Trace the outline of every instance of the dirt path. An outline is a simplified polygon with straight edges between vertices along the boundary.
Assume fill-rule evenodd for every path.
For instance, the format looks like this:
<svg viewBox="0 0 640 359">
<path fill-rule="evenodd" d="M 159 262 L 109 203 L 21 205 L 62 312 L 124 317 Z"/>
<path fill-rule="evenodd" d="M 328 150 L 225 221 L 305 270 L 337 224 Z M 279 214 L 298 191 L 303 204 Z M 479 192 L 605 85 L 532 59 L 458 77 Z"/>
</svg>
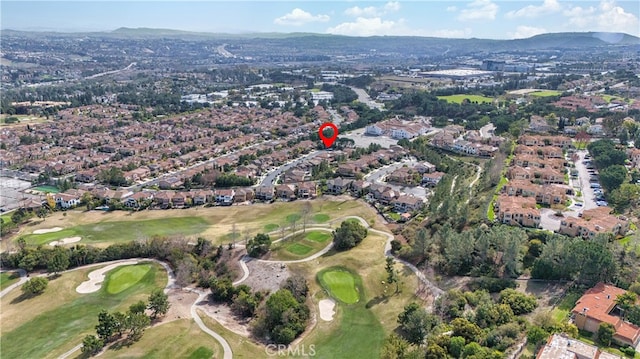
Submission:
<svg viewBox="0 0 640 359">
<path fill-rule="evenodd" d="M 211 336 L 219 342 L 223 348 L 223 359 L 232 359 L 233 357 L 232 350 L 228 343 L 224 338 L 214 331 L 208 328 L 204 323 L 197 313 L 197 309 L 198 303 L 202 302 L 208 296 L 207 292 L 191 289 L 191 291 L 199 294 L 198 299 L 192 304 L 191 309 L 191 315 L 196 323 L 200 328 L 204 332 Z"/>
<path fill-rule="evenodd" d="M 472 197 L 473 186 L 478 182 L 482 173 L 482 167 L 478 165 L 472 164 L 473 165 L 477 168 L 477 172 L 475 177 L 473 181 L 469 184 L 469 197 L 466 202 L 467 204 L 471 201 L 470 200 Z"/>
</svg>

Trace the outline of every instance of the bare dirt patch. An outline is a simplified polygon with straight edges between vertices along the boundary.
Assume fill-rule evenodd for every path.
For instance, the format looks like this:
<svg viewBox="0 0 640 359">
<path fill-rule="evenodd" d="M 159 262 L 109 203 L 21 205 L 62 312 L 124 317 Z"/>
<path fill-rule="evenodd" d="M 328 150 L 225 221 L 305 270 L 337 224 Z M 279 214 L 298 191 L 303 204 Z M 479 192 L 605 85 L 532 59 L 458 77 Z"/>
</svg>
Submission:
<svg viewBox="0 0 640 359">
<path fill-rule="evenodd" d="M 266 291 L 273 292 L 277 291 L 285 280 L 291 276 L 290 272 L 287 265 L 276 263 L 266 263 L 253 260 L 246 263 L 250 273 L 249 277 L 242 283 L 247 285 L 255 291 Z"/>
<path fill-rule="evenodd" d="M 80 236 L 75 236 L 77 237 L 69 237 L 65 238 L 55 241 L 49 243 L 50 246 L 64 245 L 67 244 L 78 242 L 82 239 L 81 238 Z"/>
<path fill-rule="evenodd" d="M 242 318 L 233 313 L 229 305 L 222 303 L 208 302 L 207 304 L 199 305 L 199 308 L 204 311 L 207 315 L 221 324 L 227 329 L 235 333 L 244 337 L 248 337 L 251 335 L 249 325 L 251 318 Z"/>
<path fill-rule="evenodd" d="M 89 280 L 83 282 L 76 288 L 76 292 L 83 294 L 93 293 L 100 289 L 105 278 L 105 273 L 111 270 L 120 266 L 133 265 L 139 262 L 136 260 L 127 261 L 111 264 L 99 269 L 93 271 L 88 274 Z"/>
<path fill-rule="evenodd" d="M 52 227 L 54 228 L 42 229 L 38 229 L 33 231 L 33 234 L 43 234 L 57 232 L 63 230 L 63 228 L 61 227 Z"/>
<path fill-rule="evenodd" d="M 335 303 L 336 302 L 331 299 L 323 299 L 319 301 L 319 308 L 320 318 L 325 321 L 332 321 L 335 313 Z"/>
<path fill-rule="evenodd" d="M 169 322 L 175 320 L 191 317 L 190 310 L 192 303 L 196 301 L 198 297 L 198 294 L 193 292 L 188 291 L 184 291 L 180 289 L 170 289 L 168 293 L 168 299 L 171 304 L 169 310 L 165 316 L 162 322 Z"/>
</svg>

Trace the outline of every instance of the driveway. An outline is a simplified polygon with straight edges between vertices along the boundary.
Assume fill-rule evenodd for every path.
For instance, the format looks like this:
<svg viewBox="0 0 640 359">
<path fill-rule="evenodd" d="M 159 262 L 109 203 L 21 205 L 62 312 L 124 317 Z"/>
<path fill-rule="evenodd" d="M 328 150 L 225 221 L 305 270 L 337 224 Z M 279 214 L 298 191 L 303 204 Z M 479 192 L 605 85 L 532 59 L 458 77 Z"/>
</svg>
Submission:
<svg viewBox="0 0 640 359">
<path fill-rule="evenodd" d="M 380 168 L 376 169 L 364 176 L 364 180 L 374 183 L 383 184 L 390 187 L 396 191 L 407 194 L 423 199 L 423 200 L 427 198 L 428 190 L 421 186 L 409 186 L 399 185 L 383 182 L 387 175 L 400 168 L 405 165 L 410 167 L 414 166 L 419 162 L 415 159 L 411 159 L 411 160 L 393 163 Z"/>
<path fill-rule="evenodd" d="M 578 211 L 581 212 L 585 209 L 590 209 L 598 207 L 595 201 L 595 196 L 593 190 L 590 186 L 589 178 L 590 176 L 588 170 L 583 162 L 584 158 L 588 151 L 582 150 L 577 152 L 579 159 L 575 165 L 578 172 L 578 183 L 582 193 L 583 208 Z"/>
</svg>

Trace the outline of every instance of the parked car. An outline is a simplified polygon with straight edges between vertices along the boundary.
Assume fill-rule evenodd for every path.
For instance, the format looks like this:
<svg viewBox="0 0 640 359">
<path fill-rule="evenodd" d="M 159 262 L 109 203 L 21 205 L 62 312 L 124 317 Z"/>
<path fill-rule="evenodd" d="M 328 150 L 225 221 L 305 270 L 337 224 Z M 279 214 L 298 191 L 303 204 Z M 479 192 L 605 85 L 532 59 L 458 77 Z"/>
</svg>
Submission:
<svg viewBox="0 0 640 359">
<path fill-rule="evenodd" d="M 608 202 L 604 201 L 598 201 L 595 203 L 599 206 L 607 206 L 608 204 Z"/>
<path fill-rule="evenodd" d="M 598 183 L 591 183 L 590 187 L 594 189 L 599 188 L 601 188 L 600 184 Z"/>
<path fill-rule="evenodd" d="M 577 207 L 581 207 L 584 205 L 581 203 L 574 203 L 574 206 Z"/>
</svg>

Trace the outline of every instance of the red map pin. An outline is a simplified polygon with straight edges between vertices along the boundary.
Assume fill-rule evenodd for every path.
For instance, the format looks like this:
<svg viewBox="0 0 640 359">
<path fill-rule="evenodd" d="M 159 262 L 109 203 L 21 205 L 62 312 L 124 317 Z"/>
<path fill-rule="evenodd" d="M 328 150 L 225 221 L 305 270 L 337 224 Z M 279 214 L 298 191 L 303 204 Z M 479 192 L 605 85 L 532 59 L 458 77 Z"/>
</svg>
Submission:
<svg viewBox="0 0 640 359">
<path fill-rule="evenodd" d="M 334 124 L 330 122 L 326 122 L 320 126 L 319 131 L 318 133 L 320 138 L 326 147 L 331 147 L 337 138 L 338 134 L 338 129 L 335 124 Z M 333 131 L 333 136 L 329 138 L 325 137 L 322 131 L 326 128 L 331 128 Z"/>
</svg>

